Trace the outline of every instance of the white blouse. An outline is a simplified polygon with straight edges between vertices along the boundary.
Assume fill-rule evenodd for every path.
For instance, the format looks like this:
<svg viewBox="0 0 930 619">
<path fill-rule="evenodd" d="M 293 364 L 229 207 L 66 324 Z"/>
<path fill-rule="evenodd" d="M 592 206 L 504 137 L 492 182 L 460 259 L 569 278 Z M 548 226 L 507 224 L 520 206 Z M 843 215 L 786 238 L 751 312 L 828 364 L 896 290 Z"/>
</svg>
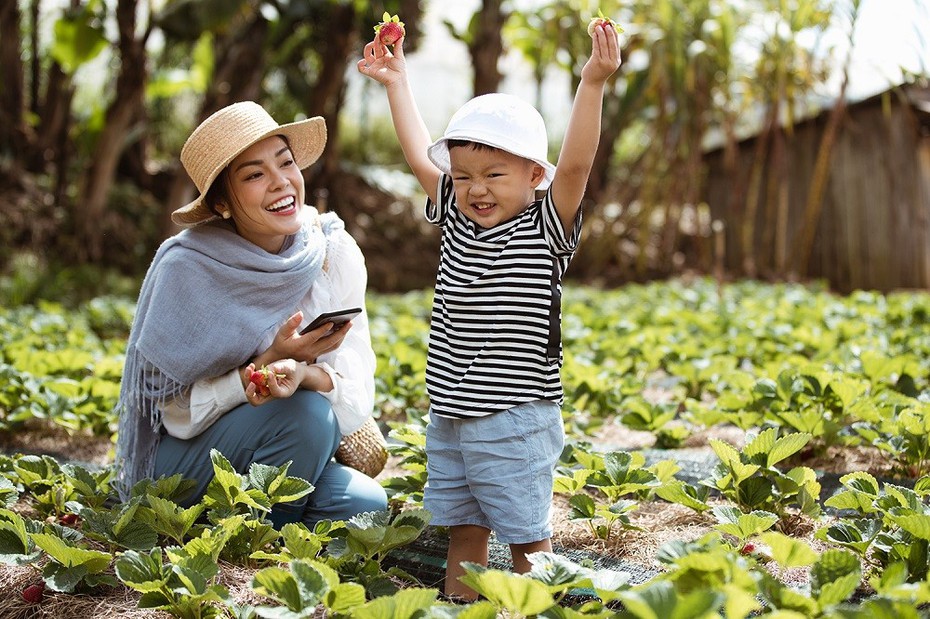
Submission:
<svg viewBox="0 0 930 619">
<path fill-rule="evenodd" d="M 367 273 L 363 254 L 353 238 L 344 229 L 331 234 L 327 247 L 327 261 L 323 271 L 302 299 L 299 308 L 303 313 L 303 322 L 299 330 L 322 312 L 354 307 L 363 308 L 363 312 L 352 320 L 352 326 L 339 348 L 318 356 L 316 364 L 331 377 L 334 387 L 330 392 L 321 392 L 331 403 L 343 435 L 347 435 L 360 427 L 371 414 L 374 406 L 374 376 L 376 360 L 371 344 L 369 325 L 365 304 Z M 162 421 L 169 435 L 186 441 L 200 434 L 224 414 L 247 401 L 238 367 L 225 374 L 196 382 L 187 395 L 167 403 L 162 410 Z M 270 347 L 276 333 L 273 329 L 253 354 L 258 354 Z"/>
</svg>

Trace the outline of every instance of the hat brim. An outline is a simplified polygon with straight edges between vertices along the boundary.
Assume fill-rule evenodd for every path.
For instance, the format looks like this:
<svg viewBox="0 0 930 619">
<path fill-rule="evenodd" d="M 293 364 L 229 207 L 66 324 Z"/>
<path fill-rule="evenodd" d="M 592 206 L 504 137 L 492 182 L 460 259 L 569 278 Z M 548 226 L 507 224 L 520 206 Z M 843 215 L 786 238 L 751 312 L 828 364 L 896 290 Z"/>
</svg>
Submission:
<svg viewBox="0 0 930 619">
<path fill-rule="evenodd" d="M 537 189 L 544 190 L 548 188 L 554 178 L 555 166 L 545 159 L 530 158 L 515 152 L 499 140 L 495 140 L 493 136 L 487 136 L 476 137 L 473 132 L 467 132 L 460 135 L 450 132 L 434 142 L 427 149 L 428 158 L 446 175 L 451 175 L 451 162 L 448 145 L 448 140 L 462 140 L 484 144 L 534 162 L 542 167 L 544 171 L 544 179 L 537 187 Z"/>
<path fill-rule="evenodd" d="M 219 164 L 205 183 L 205 190 L 193 201 L 173 211 L 171 218 L 175 224 L 186 228 L 218 218 L 204 202 L 206 192 L 220 173 L 240 154 L 253 145 L 267 138 L 280 135 L 285 138 L 294 157 L 295 163 L 301 171 L 316 162 L 324 150 L 327 139 L 326 123 L 322 117 L 314 117 L 304 120 L 282 125 L 268 131 L 245 144 L 235 153 Z"/>
</svg>

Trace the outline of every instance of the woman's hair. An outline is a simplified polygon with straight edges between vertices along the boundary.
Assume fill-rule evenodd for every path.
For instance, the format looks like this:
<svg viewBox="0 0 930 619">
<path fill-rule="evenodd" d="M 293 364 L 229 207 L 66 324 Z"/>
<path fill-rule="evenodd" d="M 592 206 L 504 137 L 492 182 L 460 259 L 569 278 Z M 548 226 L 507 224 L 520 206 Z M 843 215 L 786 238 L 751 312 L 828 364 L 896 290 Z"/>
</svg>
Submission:
<svg viewBox="0 0 930 619">
<path fill-rule="evenodd" d="M 230 204 L 233 198 L 229 180 L 229 167 L 225 166 L 220 172 L 211 184 L 204 197 L 204 203 L 214 215 L 221 217 L 221 213 L 216 206 L 223 203 Z"/>
</svg>

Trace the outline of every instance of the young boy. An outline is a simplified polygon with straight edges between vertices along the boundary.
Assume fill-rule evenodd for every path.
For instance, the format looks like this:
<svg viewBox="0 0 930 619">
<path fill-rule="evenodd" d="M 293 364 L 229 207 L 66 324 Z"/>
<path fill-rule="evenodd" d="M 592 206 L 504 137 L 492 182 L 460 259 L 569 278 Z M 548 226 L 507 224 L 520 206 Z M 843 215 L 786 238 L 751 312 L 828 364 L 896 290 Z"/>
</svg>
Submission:
<svg viewBox="0 0 930 619">
<path fill-rule="evenodd" d="M 427 440 L 428 479 L 423 505 L 433 513 L 432 524 L 450 527 L 445 594 L 474 600 L 476 593 L 460 582 L 463 561 L 487 565 L 490 532 L 510 546 L 515 572 L 529 572 L 528 553 L 551 550 L 550 515 L 554 469 L 563 446 L 560 316 L 560 280 L 577 246 L 581 228 L 580 205 L 598 144 L 604 86 L 620 64 L 618 33 L 608 24 L 594 28 L 592 54 L 583 69 L 557 166 L 548 163 L 546 128 L 537 110 L 515 97 L 501 94 L 482 95 L 468 102 L 453 116 L 443 137 L 432 144 L 408 83 L 401 38 L 391 51 L 376 39 L 367 44 L 357 70 L 386 86 L 393 123 L 406 159 L 428 197 L 425 216 L 443 229 L 425 376 L 431 403 Z M 536 201 L 536 191 L 548 188 L 543 199 Z"/>
</svg>

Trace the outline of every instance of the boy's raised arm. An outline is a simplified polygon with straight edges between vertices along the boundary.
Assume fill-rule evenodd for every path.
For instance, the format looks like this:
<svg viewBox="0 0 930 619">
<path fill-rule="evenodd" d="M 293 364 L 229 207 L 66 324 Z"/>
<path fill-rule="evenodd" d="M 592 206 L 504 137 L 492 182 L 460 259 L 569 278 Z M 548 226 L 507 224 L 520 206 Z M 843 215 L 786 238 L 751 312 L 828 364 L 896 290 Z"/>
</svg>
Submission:
<svg viewBox="0 0 930 619">
<path fill-rule="evenodd" d="M 428 159 L 427 148 L 431 143 L 430 136 L 416 104 L 408 81 L 403 50 L 403 37 L 394 44 L 394 53 L 390 52 L 378 39 L 376 34 L 375 40 L 366 44 L 363 57 L 357 64 L 358 71 L 384 85 L 387 93 L 394 127 L 407 162 L 428 197 L 434 202 L 438 200 L 437 191 L 441 171 Z"/>
<path fill-rule="evenodd" d="M 592 54 L 582 70 L 581 80 L 576 93 L 557 164 L 554 178 L 550 192 L 566 233 L 570 230 L 580 206 L 598 145 L 600 131 L 604 88 L 607 80 L 621 64 L 618 33 L 609 22 L 594 28 L 592 35 Z"/>
</svg>

